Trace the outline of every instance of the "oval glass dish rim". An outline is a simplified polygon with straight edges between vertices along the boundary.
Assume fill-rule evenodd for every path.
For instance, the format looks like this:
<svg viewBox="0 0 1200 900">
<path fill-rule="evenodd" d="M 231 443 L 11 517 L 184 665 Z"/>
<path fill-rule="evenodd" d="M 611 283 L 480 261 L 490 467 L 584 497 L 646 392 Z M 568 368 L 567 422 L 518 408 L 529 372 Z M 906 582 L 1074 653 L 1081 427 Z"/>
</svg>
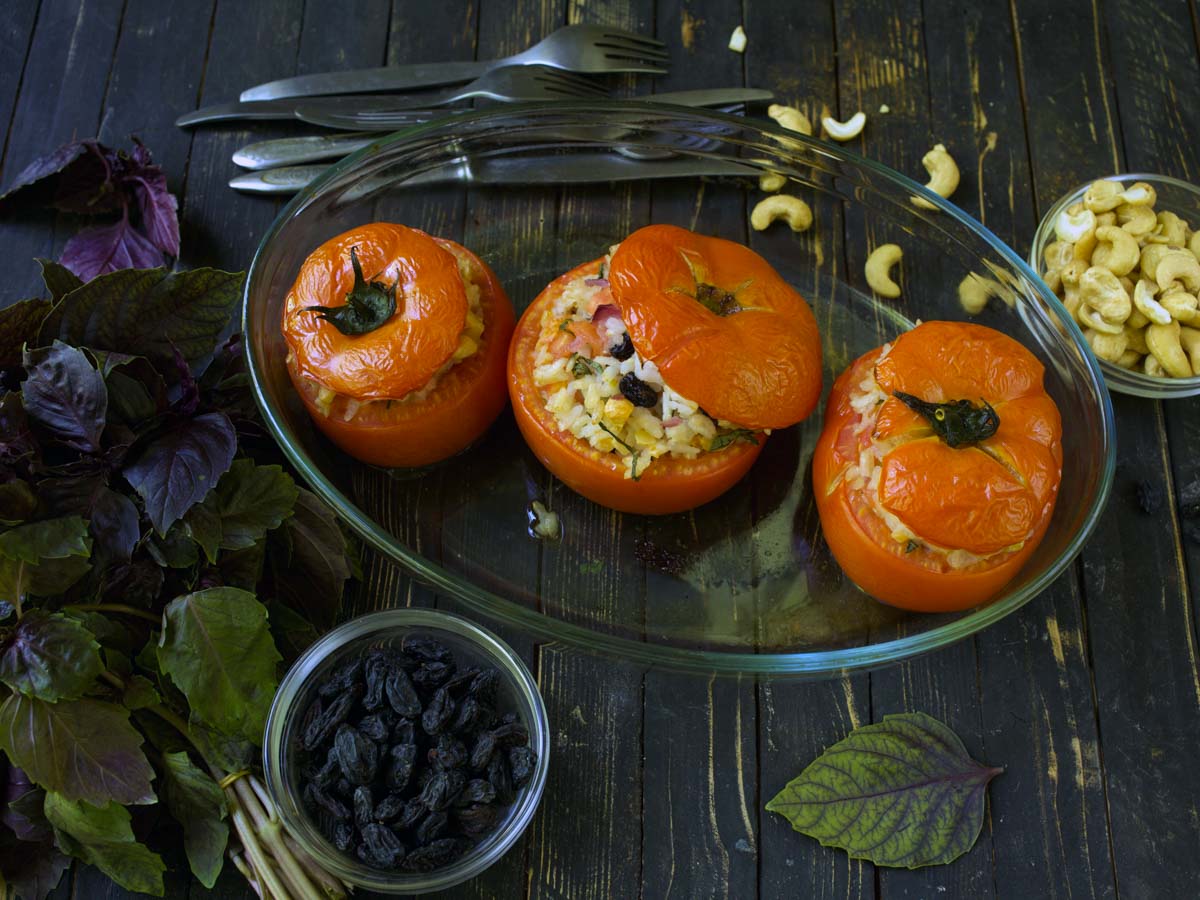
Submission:
<svg viewBox="0 0 1200 900">
<path fill-rule="evenodd" d="M 484 855 L 466 856 L 449 866 L 426 873 L 384 873 L 358 876 L 352 866 L 335 865 L 337 875 L 358 887 L 384 893 L 410 895 L 442 891 L 475 878 L 501 859 L 523 835 L 537 813 L 548 777 L 550 752 L 548 714 L 536 680 L 527 666 L 507 642 L 487 628 L 459 614 L 424 607 L 403 607 L 366 612 L 338 625 L 320 637 L 297 658 L 281 680 L 268 715 L 262 752 L 268 792 L 283 792 L 282 759 L 287 749 L 282 745 L 286 709 L 278 702 L 289 689 L 288 705 L 294 704 L 302 695 L 305 680 L 332 653 L 351 643 L 376 638 L 398 628 L 441 630 L 476 645 L 526 699 L 535 716 L 528 724 L 531 745 L 538 753 L 534 773 L 514 807 L 515 813 L 503 826 L 503 835 Z M 279 812 L 286 821 L 290 816 L 286 805 Z M 335 859 L 340 855 L 330 848 L 325 855 Z M 295 832 L 294 823 L 284 822 Z"/>
<path fill-rule="evenodd" d="M 286 425 L 267 403 L 264 372 L 253 341 L 246 340 L 247 362 L 254 396 L 271 434 L 317 494 L 372 547 L 400 564 L 435 591 L 444 591 L 485 616 L 512 625 L 539 639 L 566 643 L 577 649 L 648 666 L 701 673 L 777 675 L 819 679 L 877 667 L 944 647 L 975 633 L 1007 616 L 1043 592 L 1077 555 L 1093 531 L 1108 499 L 1115 470 L 1115 418 L 1107 383 L 1082 334 L 1057 297 L 1025 261 L 978 220 L 906 176 L 870 159 L 767 122 L 705 110 L 642 101 L 589 103 L 571 101 L 516 104 L 462 113 L 405 128 L 383 137 L 336 164 L 303 189 L 281 210 L 256 249 L 244 286 L 242 329 L 248 334 L 251 290 L 268 246 L 293 215 L 359 163 L 393 145 L 455 123 L 525 115 L 577 113 L 589 125 L 614 113 L 634 114 L 646 112 L 714 121 L 796 142 L 814 152 L 859 166 L 934 204 L 936 209 L 977 234 L 1039 290 L 1042 302 L 1057 309 L 1070 330 L 1067 337 L 1083 350 L 1084 359 L 1101 391 L 1101 417 L 1106 448 L 1100 485 L 1083 523 L 1062 554 L 1024 588 L 946 624 L 917 634 L 881 643 L 819 651 L 781 652 L 722 651 L 661 645 L 621 637 L 552 618 L 485 589 L 414 552 L 383 529 L 327 479 L 305 451 L 291 440 Z"/>
<path fill-rule="evenodd" d="M 1094 181 L 1104 179 L 1125 182 L 1145 181 L 1151 184 L 1162 184 L 1195 196 L 1200 204 L 1200 186 L 1169 176 L 1146 172 L 1125 172 L 1101 176 L 1081 184 L 1066 193 L 1054 203 L 1038 224 L 1029 252 L 1028 262 L 1039 278 L 1044 265 L 1041 253 L 1050 242 L 1055 220 L 1062 211 L 1073 202 L 1081 198 Z M 1106 360 L 1096 358 L 1108 389 L 1130 396 L 1163 400 L 1184 399 L 1200 394 L 1200 376 L 1185 378 L 1154 377 L 1133 369 L 1124 369 Z"/>
</svg>

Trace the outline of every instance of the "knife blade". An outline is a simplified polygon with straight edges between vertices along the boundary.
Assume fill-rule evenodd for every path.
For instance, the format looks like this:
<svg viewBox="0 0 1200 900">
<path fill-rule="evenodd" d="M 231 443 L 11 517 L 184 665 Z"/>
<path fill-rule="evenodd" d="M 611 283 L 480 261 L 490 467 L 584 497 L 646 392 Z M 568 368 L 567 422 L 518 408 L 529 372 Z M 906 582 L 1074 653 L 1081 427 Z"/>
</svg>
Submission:
<svg viewBox="0 0 1200 900">
<path fill-rule="evenodd" d="M 468 61 L 464 62 L 425 63 L 381 67 L 354 71 L 315 74 L 287 78 L 265 83 L 243 90 L 239 99 L 243 101 L 252 101 L 345 93 L 357 93 L 381 90 L 403 91 L 470 81 L 480 76 L 496 65 L 496 61 Z"/>
<path fill-rule="evenodd" d="M 758 166 L 729 159 L 714 159 L 702 157 L 680 157 L 669 159 L 639 160 L 602 152 L 581 153 L 534 157 L 466 159 L 413 174 L 403 179 L 378 176 L 375 182 L 359 186 L 364 191 L 390 186 L 417 187 L 458 183 L 469 185 L 515 185 L 604 183 L 644 179 L 708 176 L 758 176 L 762 172 Z M 287 194 L 300 190 L 326 171 L 327 166 L 308 165 L 269 169 L 238 175 L 229 182 L 231 188 L 245 192 L 265 194 Z"/>
</svg>

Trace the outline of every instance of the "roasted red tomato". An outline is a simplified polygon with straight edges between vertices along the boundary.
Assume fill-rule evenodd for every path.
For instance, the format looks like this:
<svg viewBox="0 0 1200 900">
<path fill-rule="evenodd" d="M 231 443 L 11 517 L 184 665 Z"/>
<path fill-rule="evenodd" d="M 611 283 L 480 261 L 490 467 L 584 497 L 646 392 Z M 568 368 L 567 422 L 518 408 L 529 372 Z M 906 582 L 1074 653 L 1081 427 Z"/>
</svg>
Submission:
<svg viewBox="0 0 1200 900">
<path fill-rule="evenodd" d="M 972 607 L 992 597 L 1015 575 L 1041 541 L 1050 520 L 1062 474 L 1061 421 L 1056 405 L 1043 388 L 1043 366 L 1018 342 L 995 330 L 969 323 L 927 322 L 854 362 L 834 383 L 813 464 L 813 483 L 825 540 L 847 576 L 869 594 L 889 604 L 918 611 L 948 611 Z"/>
<path fill-rule="evenodd" d="M 517 421 L 527 442 L 545 465 L 572 489 L 602 505 L 627 512 L 662 514 L 686 510 L 715 498 L 736 483 L 753 464 L 769 429 L 789 426 L 813 410 L 821 388 L 821 356 L 815 321 L 805 301 L 758 256 L 743 246 L 668 226 L 650 226 L 626 238 L 614 254 L 579 266 L 550 284 L 521 317 L 509 355 L 509 386 Z"/>
<path fill-rule="evenodd" d="M 514 320 L 513 308 L 494 274 L 480 259 L 460 245 L 398 224 L 374 223 L 345 232 L 322 245 L 307 258 L 283 306 L 282 329 L 289 348 L 287 370 L 316 425 L 343 450 L 366 462 L 394 468 L 428 465 L 457 453 L 477 439 L 496 418 L 505 404 L 504 365 Z"/>
</svg>

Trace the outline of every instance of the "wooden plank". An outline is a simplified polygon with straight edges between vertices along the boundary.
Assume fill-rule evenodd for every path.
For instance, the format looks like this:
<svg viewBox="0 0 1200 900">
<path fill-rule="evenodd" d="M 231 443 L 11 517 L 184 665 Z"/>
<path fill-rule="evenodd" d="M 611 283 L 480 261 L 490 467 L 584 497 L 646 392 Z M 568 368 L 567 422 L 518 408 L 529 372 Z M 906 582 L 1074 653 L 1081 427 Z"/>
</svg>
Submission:
<svg viewBox="0 0 1200 900">
<path fill-rule="evenodd" d="M 74 138 L 95 136 L 122 14 L 122 0 L 46 0 L 41 4 L 28 55 L 21 92 L 16 99 L 4 157 L 4 181 L 16 176 L 28 163 Z M 0 293 L 0 303 L 36 295 L 41 288 L 39 270 L 33 257 L 52 256 L 80 224 L 80 219 L 42 211 L 31 211 L 4 225 L 5 249 L 12 266 Z"/>
<path fill-rule="evenodd" d="M 977 710 L 983 726 L 977 746 L 983 760 L 1006 769 L 989 787 L 993 876 L 999 893 L 1013 896 L 1066 897 L 1106 897 L 1114 895 L 1103 788 L 1099 778 L 1099 748 L 1085 645 L 1081 635 L 1080 591 L 1073 567 L 1036 601 L 976 637 L 977 673 L 964 664 L 957 680 L 978 683 Z M 962 183 L 952 199 L 1021 253 L 1027 248 L 1037 221 L 1032 201 L 1014 38 L 1008 8 L 993 3 L 964 10 L 947 0 L 926 0 L 924 24 L 934 138 L 951 146 L 962 171 Z"/>
<path fill-rule="evenodd" d="M 1200 738 L 1200 690 L 1197 686 L 1194 619 L 1187 594 L 1178 520 L 1173 515 L 1139 516 L 1132 493 L 1137 482 L 1161 496 L 1172 496 L 1162 404 L 1116 394 L 1118 476 L 1108 510 L 1083 555 L 1086 624 L 1096 700 L 1115 878 L 1122 894 L 1167 896 L 1190 890 L 1191 874 L 1167 861 L 1187 858 L 1194 850 L 1200 781 L 1184 749 Z M 1106 43 L 1121 48 L 1128 25 L 1111 23 L 1106 35 L 1095 4 L 1055 11 L 1048 22 L 1044 11 L 1019 2 L 1015 7 L 1020 34 L 1032 146 L 1049 148 L 1034 157 L 1034 183 L 1040 209 L 1045 209 L 1066 187 L 1123 167 L 1116 111 L 1131 115 L 1126 147 L 1150 124 L 1134 99 L 1127 110 L 1110 91 L 1111 79 L 1105 78 Z M 1122 50 L 1123 66 L 1161 65 L 1161 60 L 1134 61 Z M 1067 32 L 1088 37 L 1075 45 L 1053 37 Z M 1146 91 L 1154 76 L 1141 76 L 1129 89 Z M 1060 85 L 1080 77 L 1085 81 L 1069 93 Z"/>
<path fill-rule="evenodd" d="M 3 166 L 4 152 L 12 132 L 13 116 L 25 69 L 29 57 L 40 0 L 22 0 L 11 7 L 0 23 L 0 121 L 5 125 L 5 136 L 0 145 L 0 183 L 5 183 L 18 173 L 15 168 L 6 170 Z"/>
</svg>

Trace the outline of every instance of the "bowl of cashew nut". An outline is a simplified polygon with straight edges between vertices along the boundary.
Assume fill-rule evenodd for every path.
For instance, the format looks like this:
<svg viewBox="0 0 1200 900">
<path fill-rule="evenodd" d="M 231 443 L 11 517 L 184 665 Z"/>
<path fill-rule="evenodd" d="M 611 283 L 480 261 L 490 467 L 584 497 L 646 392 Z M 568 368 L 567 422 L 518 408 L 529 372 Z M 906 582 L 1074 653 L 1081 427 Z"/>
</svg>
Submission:
<svg viewBox="0 0 1200 900">
<path fill-rule="evenodd" d="M 1133 173 L 1107 177 L 1084 184 L 1058 201 L 1045 216 L 1036 233 L 1028 260 L 1082 329 L 1112 391 L 1140 396 L 1165 399 L 1200 395 L 1200 229 L 1200 198 L 1200 187 L 1163 176 Z"/>
</svg>

